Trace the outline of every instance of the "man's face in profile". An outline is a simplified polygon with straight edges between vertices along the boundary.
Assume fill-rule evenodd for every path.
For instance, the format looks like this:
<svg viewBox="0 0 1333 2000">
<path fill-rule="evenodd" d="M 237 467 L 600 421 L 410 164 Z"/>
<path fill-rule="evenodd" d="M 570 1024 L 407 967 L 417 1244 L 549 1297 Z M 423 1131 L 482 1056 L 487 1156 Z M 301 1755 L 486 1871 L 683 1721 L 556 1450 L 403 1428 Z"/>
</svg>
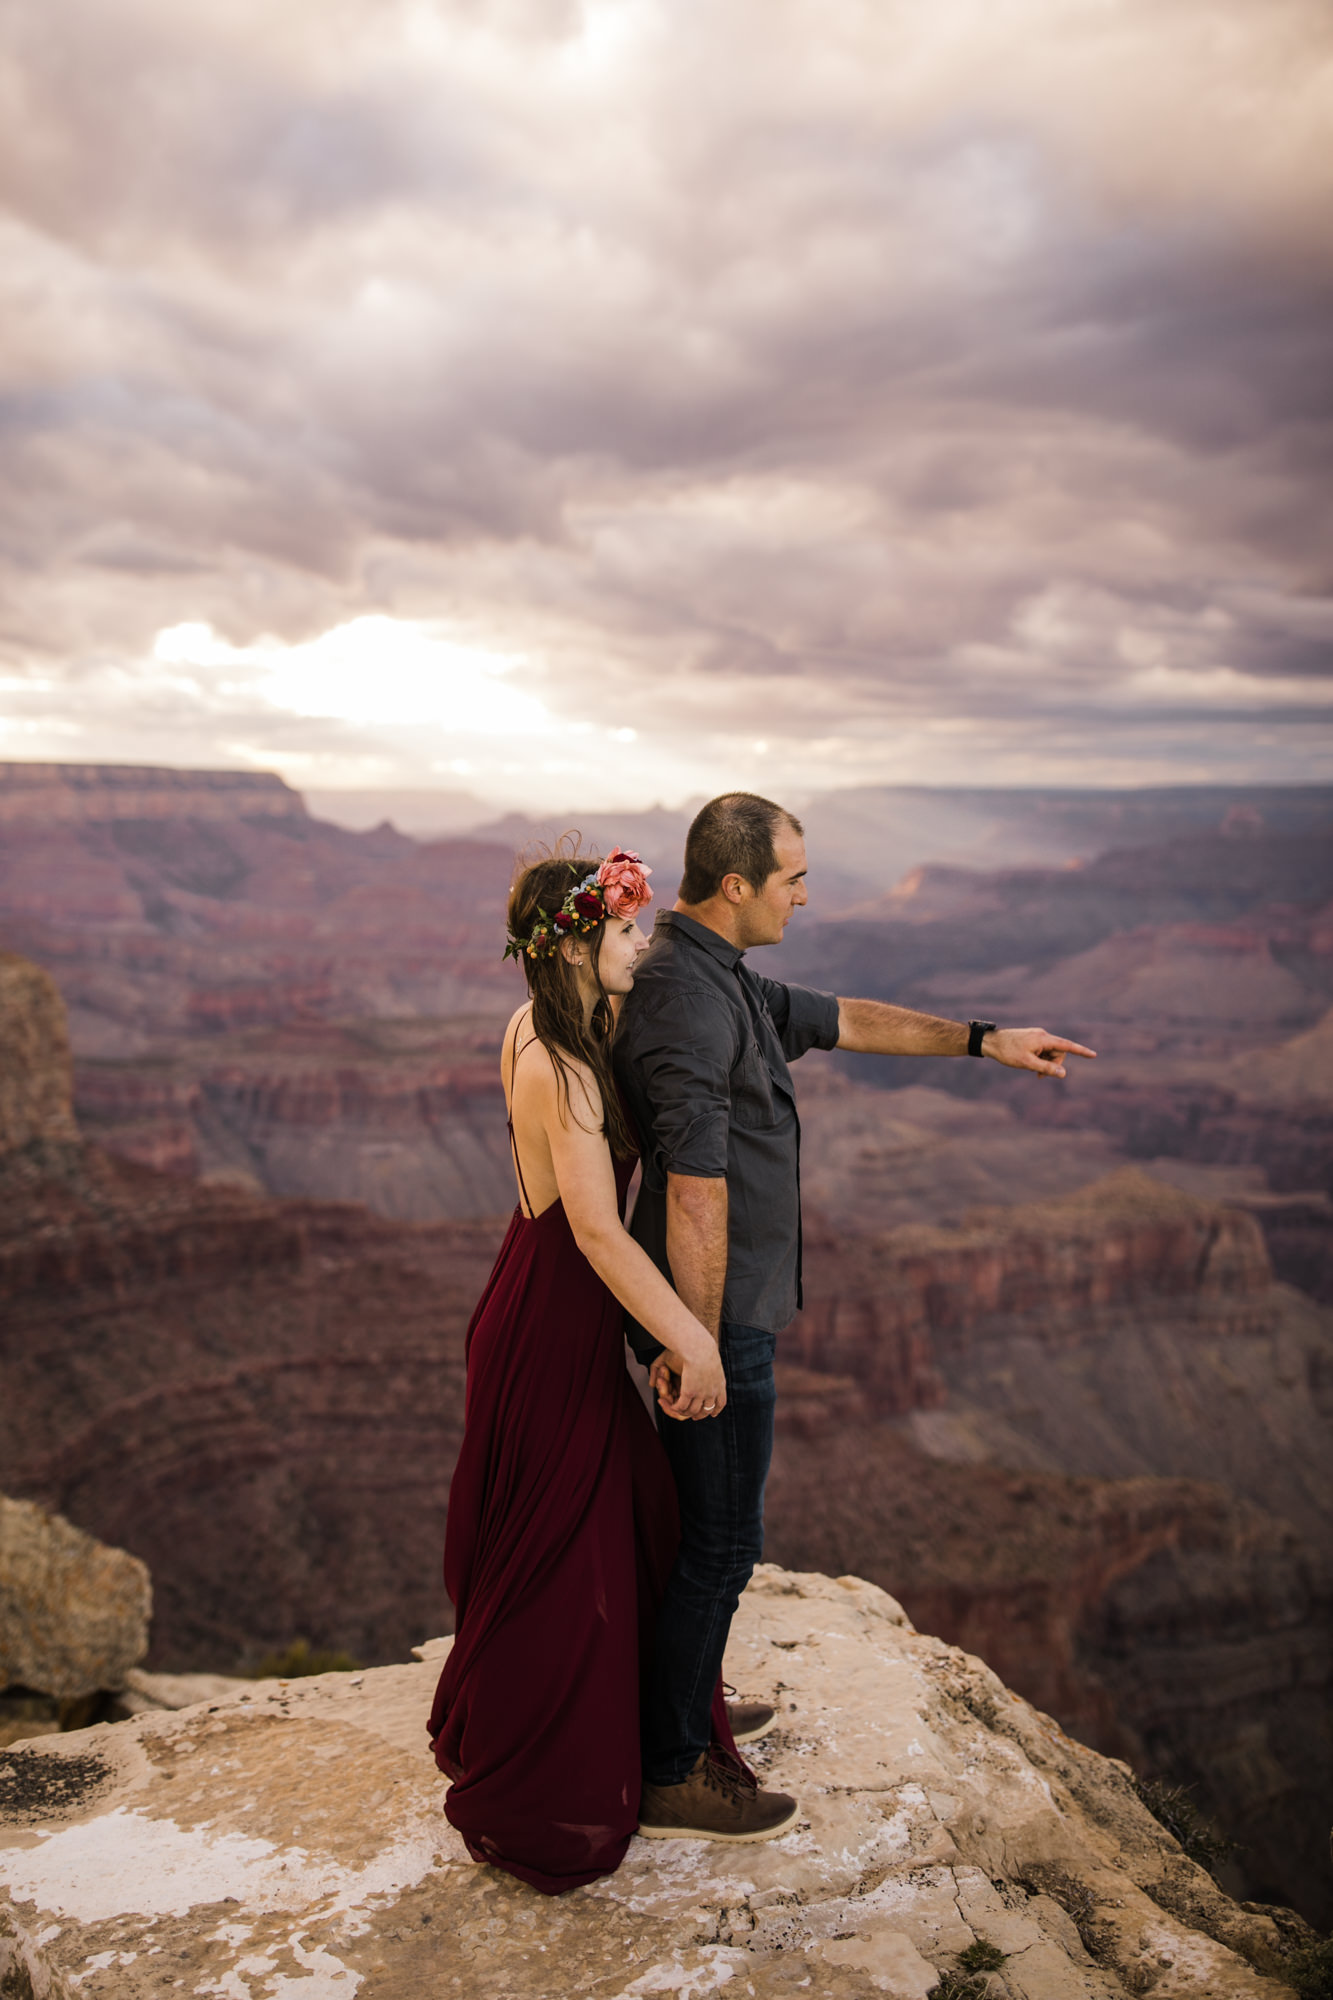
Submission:
<svg viewBox="0 0 1333 2000">
<path fill-rule="evenodd" d="M 738 940 L 743 949 L 780 942 L 794 909 L 809 901 L 805 881 L 807 862 L 804 839 L 789 828 L 783 828 L 774 837 L 774 848 L 779 865 L 767 878 L 761 890 L 750 892 L 741 907 L 741 922 L 737 928 L 744 933 Z"/>
</svg>

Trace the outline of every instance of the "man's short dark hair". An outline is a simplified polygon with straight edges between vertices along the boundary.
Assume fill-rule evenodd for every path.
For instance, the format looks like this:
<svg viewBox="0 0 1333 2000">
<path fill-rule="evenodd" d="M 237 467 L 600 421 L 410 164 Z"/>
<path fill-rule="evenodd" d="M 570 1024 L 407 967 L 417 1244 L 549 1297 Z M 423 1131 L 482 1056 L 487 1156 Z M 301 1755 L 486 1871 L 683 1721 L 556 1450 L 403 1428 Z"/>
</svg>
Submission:
<svg viewBox="0 0 1333 2000">
<path fill-rule="evenodd" d="M 685 847 L 684 872 L 678 893 L 681 901 L 692 906 L 703 903 L 717 893 L 726 874 L 738 874 L 758 892 L 780 865 L 775 850 L 775 835 L 784 828 L 799 836 L 805 829 L 792 813 L 761 796 L 736 791 L 713 799 L 700 810 L 688 830 Z"/>
</svg>

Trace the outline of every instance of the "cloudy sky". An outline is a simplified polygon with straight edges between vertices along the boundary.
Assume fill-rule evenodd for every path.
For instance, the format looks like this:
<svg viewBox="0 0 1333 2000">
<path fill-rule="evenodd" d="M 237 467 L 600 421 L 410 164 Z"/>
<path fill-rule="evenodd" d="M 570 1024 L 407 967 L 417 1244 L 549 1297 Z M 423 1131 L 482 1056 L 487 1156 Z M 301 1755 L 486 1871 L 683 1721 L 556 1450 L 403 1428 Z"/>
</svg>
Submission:
<svg viewBox="0 0 1333 2000">
<path fill-rule="evenodd" d="M 309 788 L 467 787 L 500 804 L 669 801 L 737 782 L 792 796 L 844 782 L 1094 783 L 1333 777 L 1333 18 L 1325 0 L 401 0 L 0 0 L 0 757 L 267 767 Z"/>
</svg>

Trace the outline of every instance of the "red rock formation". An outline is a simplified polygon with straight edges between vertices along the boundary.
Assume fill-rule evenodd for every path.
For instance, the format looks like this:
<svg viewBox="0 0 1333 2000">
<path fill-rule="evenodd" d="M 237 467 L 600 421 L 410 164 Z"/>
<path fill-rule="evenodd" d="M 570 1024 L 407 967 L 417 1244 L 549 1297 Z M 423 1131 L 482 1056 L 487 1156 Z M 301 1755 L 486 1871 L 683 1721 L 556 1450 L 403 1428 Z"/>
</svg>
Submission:
<svg viewBox="0 0 1333 2000">
<path fill-rule="evenodd" d="M 805 1311 L 780 1342 L 780 1353 L 806 1369 L 828 1370 L 831 1397 L 857 1383 L 881 1422 L 858 1422 L 851 1402 L 834 1437 L 794 1422 L 780 1431 L 767 1513 L 770 1554 L 784 1564 L 864 1573 L 899 1596 L 919 1623 L 1003 1665 L 1004 1678 L 1087 1740 L 1188 1783 L 1248 1847 L 1247 1892 L 1299 1894 L 1312 1914 L 1325 1914 L 1322 1825 L 1333 1768 L 1319 1718 L 1327 1693 L 1331 1599 L 1327 1554 L 1333 1534 L 1333 1318 L 1273 1281 L 1255 1218 L 1215 1208 L 1128 1170 L 1065 1200 L 978 1215 L 954 1230 L 902 1228 L 872 1238 L 809 1232 Z M 819 1408 L 804 1387 L 797 1408 Z"/>
<path fill-rule="evenodd" d="M 306 1022 L 188 1046 L 174 1057 L 80 1063 L 76 1075 L 76 1105 L 89 1134 L 115 1154 L 169 1171 L 191 1173 L 241 1172 L 273 1193 L 365 1201 L 380 1213 L 403 1220 L 463 1219 L 506 1211 L 515 1199 L 497 1062 L 503 1019 L 464 1017 L 450 1021 Z"/>
<path fill-rule="evenodd" d="M 10 763 L 0 766 L 0 822 L 51 824 L 182 817 L 228 819 L 246 816 L 284 816 L 305 811 L 300 798 L 274 773 L 105 765 Z"/>
<path fill-rule="evenodd" d="M 223 1032 L 310 1015 L 431 1014 L 500 1007 L 522 982 L 500 959 L 504 902 L 514 858 L 510 849 L 473 842 L 415 843 L 385 827 L 360 835 L 308 818 L 298 795 L 265 774 L 155 772 L 73 767 L 0 766 L 0 936 L 53 971 L 72 1010 L 76 1047 L 95 1055 L 134 1054 L 166 1037 Z"/>
<path fill-rule="evenodd" d="M 284 1644 L 298 1633 L 382 1659 L 448 1624 L 439 1571 L 443 1514 L 462 1418 L 462 1332 L 495 1251 L 496 1226 L 409 1228 L 379 1222 L 361 1208 L 263 1201 L 234 1190 L 167 1181 L 86 1148 L 42 1176 L 10 1164 L 0 1175 L 0 1353 L 8 1391 L 0 1417 L 0 1453 L 10 1487 L 112 1537 L 149 1563 L 157 1592 L 152 1658 L 175 1665 L 233 1664 Z"/>
<path fill-rule="evenodd" d="M 899 1426 L 882 1423 L 844 1429 L 835 1443 L 783 1435 L 778 1443 L 766 1506 L 766 1554 L 788 1566 L 865 1576 L 897 1595 L 916 1623 L 984 1657 L 1007 1682 L 1085 1742 L 1194 1787 L 1196 1802 L 1246 1843 L 1234 1886 L 1261 1900 L 1293 1900 L 1315 1921 L 1328 1921 L 1327 1810 L 1330 1770 L 1325 1723 L 1333 1617 L 1326 1568 L 1290 1528 L 1211 1485 L 1148 1477 L 1113 1483 L 923 1458 Z"/>
<path fill-rule="evenodd" d="M 784 1337 L 784 1352 L 802 1365 L 854 1376 L 865 1385 L 883 1415 L 936 1406 L 944 1399 L 939 1363 L 1018 1317 L 1041 1344 L 1054 1350 L 1080 1341 L 1090 1313 L 1156 1299 L 1226 1300 L 1267 1293 L 1272 1279 L 1261 1233 L 1251 1217 L 1213 1208 L 1128 1169 L 1039 1210 L 999 1211 L 976 1217 L 959 1229 L 901 1228 L 881 1236 L 845 1237 L 826 1227 L 808 1231 L 807 1308 Z"/>
</svg>

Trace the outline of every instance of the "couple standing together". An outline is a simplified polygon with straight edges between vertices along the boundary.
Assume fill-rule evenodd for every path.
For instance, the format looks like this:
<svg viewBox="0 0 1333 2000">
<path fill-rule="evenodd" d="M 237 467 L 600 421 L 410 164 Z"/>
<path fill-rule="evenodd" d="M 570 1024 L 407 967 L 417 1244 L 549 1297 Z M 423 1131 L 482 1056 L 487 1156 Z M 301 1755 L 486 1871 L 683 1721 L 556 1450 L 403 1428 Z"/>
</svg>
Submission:
<svg viewBox="0 0 1333 2000">
<path fill-rule="evenodd" d="M 806 902 L 804 831 L 794 815 L 750 793 L 713 799 L 690 825 L 679 897 L 646 940 L 636 918 L 653 897 L 638 857 L 617 848 L 607 860 L 556 855 L 524 870 L 510 894 L 508 953 L 522 960 L 531 998 L 508 1025 L 501 1060 L 520 1201 L 468 1333 L 465 1433 L 448 1503 L 444 1579 L 458 1619 L 428 1725 L 438 1764 L 452 1781 L 444 1809 L 474 1857 L 554 1894 L 614 1871 L 632 1835 L 741 1841 L 772 1838 L 797 1824 L 797 1801 L 761 1787 L 735 1747 L 766 1732 L 772 1708 L 724 1700 L 723 1653 L 739 1597 L 763 1551 L 763 1493 L 773 1444 L 775 1342 L 800 1305 L 799 1127 L 789 1063 L 814 1047 L 901 1055 L 986 1056 L 1012 1067 L 1063 1076 L 1063 1055 L 1093 1052 L 1041 1030 L 954 1023 L 875 1001 L 848 999 L 763 978 L 744 961 L 747 950 L 779 943 L 794 909 Z M 624 1334 L 649 1370 L 656 1424 L 624 1366 Z M 643 1177 L 630 1229 L 622 1218 L 637 1157 Z"/>
</svg>

